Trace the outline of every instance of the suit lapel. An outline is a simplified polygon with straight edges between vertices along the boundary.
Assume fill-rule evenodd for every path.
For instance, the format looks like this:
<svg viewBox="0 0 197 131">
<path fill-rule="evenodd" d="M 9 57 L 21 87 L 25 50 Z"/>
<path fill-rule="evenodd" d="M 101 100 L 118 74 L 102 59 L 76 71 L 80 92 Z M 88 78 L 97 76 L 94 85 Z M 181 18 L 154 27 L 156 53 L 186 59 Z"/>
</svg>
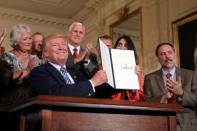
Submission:
<svg viewBox="0 0 197 131">
<path fill-rule="evenodd" d="M 54 76 L 54 80 L 55 79 L 58 81 L 64 82 L 65 84 L 65 81 L 63 77 L 60 72 L 56 69 L 50 64 L 48 64 L 50 63 L 46 64 L 46 68 L 49 73 L 50 73 L 53 78 Z"/>
<path fill-rule="evenodd" d="M 165 85 L 164 81 L 162 77 L 163 75 L 162 74 L 162 70 L 160 69 L 156 74 L 156 80 L 158 87 L 158 89 L 162 91 L 163 92 L 165 92 L 165 86 L 163 85 Z"/>
<path fill-rule="evenodd" d="M 66 64 L 68 67 L 74 67 L 75 66 L 72 54 L 69 48 L 68 49 L 68 58 Z"/>
</svg>

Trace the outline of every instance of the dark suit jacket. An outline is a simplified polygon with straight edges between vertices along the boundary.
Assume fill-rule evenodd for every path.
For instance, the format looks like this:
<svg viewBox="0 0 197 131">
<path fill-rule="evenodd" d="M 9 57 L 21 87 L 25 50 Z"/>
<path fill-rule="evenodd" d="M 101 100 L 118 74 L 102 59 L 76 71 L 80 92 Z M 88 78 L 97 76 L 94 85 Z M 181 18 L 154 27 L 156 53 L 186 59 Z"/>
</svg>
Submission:
<svg viewBox="0 0 197 131">
<path fill-rule="evenodd" d="M 177 78 L 179 75 L 181 78 L 181 82 L 183 87 L 184 93 L 182 100 L 181 99 L 177 99 L 177 103 L 181 104 L 189 109 L 191 111 L 188 113 L 183 113 L 178 116 L 179 118 L 180 125 L 182 129 L 182 131 L 193 131 L 197 129 L 197 119 L 196 114 L 197 114 L 196 110 L 197 106 L 197 73 L 194 74 L 192 71 L 184 69 L 176 68 L 176 74 Z M 145 92 L 145 100 L 148 101 L 155 101 L 159 102 L 162 95 L 164 95 L 164 82 L 162 76 L 162 69 L 158 70 L 145 76 L 144 86 Z"/>
<path fill-rule="evenodd" d="M 66 84 L 64 79 L 60 73 L 60 72 L 55 69 L 51 64 L 45 64 L 38 67 L 34 68 L 30 74 L 30 86 L 32 90 L 33 96 L 42 94 L 45 95 L 49 95 L 68 96 L 89 97 L 95 96 L 94 95 L 93 89 L 91 84 L 88 80 L 84 80 L 86 79 L 81 72 L 78 71 L 73 68 L 67 68 L 67 70 L 70 74 L 73 79 L 74 79 L 75 83 L 76 84 L 68 85 Z"/>
<path fill-rule="evenodd" d="M 96 54 L 92 53 L 90 55 L 90 61 L 88 65 L 87 66 L 86 68 L 84 65 L 85 61 L 82 61 L 76 64 L 74 64 L 73 56 L 72 55 L 70 49 L 68 51 L 68 57 L 66 65 L 67 67 L 71 67 L 76 69 L 79 70 L 85 74 L 87 75 L 85 76 L 91 78 L 95 73 L 97 71 L 98 67 L 97 57 Z M 85 51 L 83 48 L 82 49 L 81 47 L 79 52 L 81 53 Z"/>
</svg>

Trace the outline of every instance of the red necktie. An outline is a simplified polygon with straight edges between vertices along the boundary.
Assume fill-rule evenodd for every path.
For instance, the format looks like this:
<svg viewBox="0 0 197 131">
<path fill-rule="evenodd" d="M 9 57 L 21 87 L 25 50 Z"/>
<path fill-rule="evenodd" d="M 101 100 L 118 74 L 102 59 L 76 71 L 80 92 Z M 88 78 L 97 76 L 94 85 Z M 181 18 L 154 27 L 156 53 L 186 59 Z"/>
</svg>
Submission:
<svg viewBox="0 0 197 131">
<path fill-rule="evenodd" d="M 74 59 L 78 57 L 78 50 L 79 49 L 75 48 L 73 50 L 73 57 Z"/>
<path fill-rule="evenodd" d="M 171 98 L 168 99 L 168 103 L 173 104 L 177 103 L 176 102 L 176 96 L 173 94 Z M 172 75 L 171 74 L 169 71 L 166 75 L 166 79 L 170 79 Z M 177 115 L 176 116 L 176 122 L 179 123 L 179 121 Z"/>
<path fill-rule="evenodd" d="M 166 75 L 166 79 L 170 79 L 172 75 L 171 74 L 169 71 Z"/>
<path fill-rule="evenodd" d="M 168 103 L 176 103 L 176 98 L 174 94 L 173 95 L 172 97 L 168 99 Z M 171 74 L 169 71 L 166 75 L 166 79 L 170 79 L 172 75 Z"/>
</svg>

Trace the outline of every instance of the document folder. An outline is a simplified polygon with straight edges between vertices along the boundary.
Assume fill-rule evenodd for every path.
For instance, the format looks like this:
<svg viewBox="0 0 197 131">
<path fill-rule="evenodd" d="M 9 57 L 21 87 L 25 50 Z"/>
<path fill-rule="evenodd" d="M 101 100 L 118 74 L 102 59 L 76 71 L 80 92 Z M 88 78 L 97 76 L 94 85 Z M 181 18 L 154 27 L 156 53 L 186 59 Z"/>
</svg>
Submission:
<svg viewBox="0 0 197 131">
<path fill-rule="evenodd" d="M 108 80 L 108 84 L 112 86 L 113 88 L 118 89 L 137 90 L 139 90 L 140 89 L 139 84 L 139 82 L 137 74 L 135 72 L 135 68 L 136 64 L 134 55 L 134 51 L 130 50 L 111 49 L 106 46 L 103 42 L 103 41 L 99 39 L 99 43 L 100 49 L 102 66 L 103 68 L 106 72 Z"/>
</svg>

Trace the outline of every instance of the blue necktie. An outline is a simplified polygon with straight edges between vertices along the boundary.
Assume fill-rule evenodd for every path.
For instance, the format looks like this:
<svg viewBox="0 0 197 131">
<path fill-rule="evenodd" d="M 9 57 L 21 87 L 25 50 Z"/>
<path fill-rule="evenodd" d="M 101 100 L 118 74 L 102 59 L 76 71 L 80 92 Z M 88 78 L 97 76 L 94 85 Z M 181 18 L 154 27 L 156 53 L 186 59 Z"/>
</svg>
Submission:
<svg viewBox="0 0 197 131">
<path fill-rule="evenodd" d="M 66 84 L 72 84 L 71 80 L 69 78 L 67 73 L 66 68 L 62 67 L 61 66 L 60 71 L 62 74 L 65 80 Z"/>
</svg>

